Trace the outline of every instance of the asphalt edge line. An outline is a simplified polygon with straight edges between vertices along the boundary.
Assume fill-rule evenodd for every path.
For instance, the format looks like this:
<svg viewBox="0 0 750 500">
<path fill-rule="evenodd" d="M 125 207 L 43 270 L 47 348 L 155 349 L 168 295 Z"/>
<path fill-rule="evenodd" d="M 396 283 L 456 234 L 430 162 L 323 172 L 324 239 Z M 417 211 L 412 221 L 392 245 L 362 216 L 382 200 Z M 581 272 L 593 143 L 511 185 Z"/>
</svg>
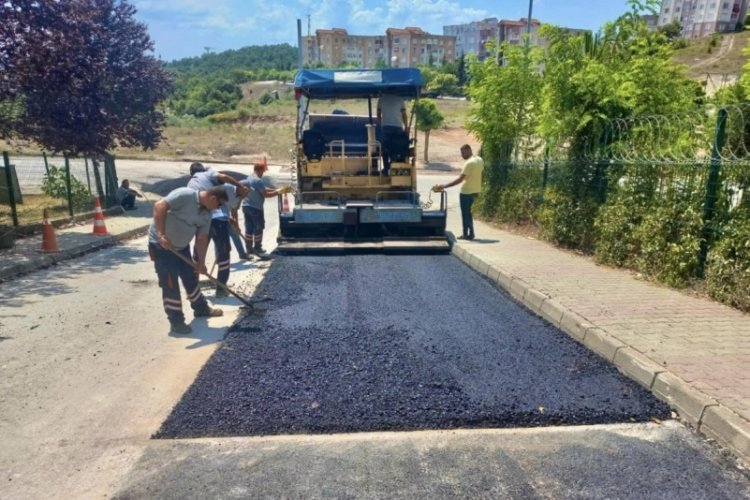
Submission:
<svg viewBox="0 0 750 500">
<path fill-rule="evenodd" d="M 108 247 L 113 246 L 123 241 L 141 236 L 147 233 L 150 224 L 146 224 L 117 234 L 111 234 L 103 236 L 96 240 L 54 253 L 41 254 L 35 255 L 26 262 L 14 265 L 0 271 L 0 282 L 26 275 L 38 270 L 48 268 L 63 261 L 68 260 Z"/>
<path fill-rule="evenodd" d="M 453 243 L 452 254 L 471 268 L 509 293 L 513 299 L 610 362 L 623 374 L 651 392 L 656 398 L 666 403 L 678 412 L 681 420 L 705 436 L 716 441 L 736 454 L 741 463 L 750 464 L 750 422 L 733 411 L 689 384 L 604 329 L 595 325 L 521 279 L 498 267 L 488 264 L 460 244 Z"/>
</svg>

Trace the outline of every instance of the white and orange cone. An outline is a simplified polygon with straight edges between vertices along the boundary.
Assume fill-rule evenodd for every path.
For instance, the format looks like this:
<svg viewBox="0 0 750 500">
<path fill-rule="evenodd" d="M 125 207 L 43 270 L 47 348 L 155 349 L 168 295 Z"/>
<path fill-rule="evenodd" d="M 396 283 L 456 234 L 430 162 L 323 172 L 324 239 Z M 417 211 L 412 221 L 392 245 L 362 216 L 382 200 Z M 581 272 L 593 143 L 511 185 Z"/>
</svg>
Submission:
<svg viewBox="0 0 750 500">
<path fill-rule="evenodd" d="M 50 224 L 48 216 L 48 211 L 45 207 L 43 211 L 42 244 L 40 250 L 43 253 L 52 253 L 60 251 L 57 241 L 54 227 Z"/>
<path fill-rule="evenodd" d="M 105 236 L 109 234 L 106 227 L 104 216 L 99 199 L 97 197 L 95 205 L 94 222 L 93 232 L 92 234 L 100 236 Z"/>
</svg>

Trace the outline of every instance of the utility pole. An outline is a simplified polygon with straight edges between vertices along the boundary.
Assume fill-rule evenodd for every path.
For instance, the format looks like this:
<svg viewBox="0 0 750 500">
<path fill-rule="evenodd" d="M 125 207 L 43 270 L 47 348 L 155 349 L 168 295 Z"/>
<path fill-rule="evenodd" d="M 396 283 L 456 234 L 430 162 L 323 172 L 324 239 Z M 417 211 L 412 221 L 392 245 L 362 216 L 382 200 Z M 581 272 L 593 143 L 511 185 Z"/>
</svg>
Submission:
<svg viewBox="0 0 750 500">
<path fill-rule="evenodd" d="M 527 23 L 526 32 L 527 38 L 526 42 L 527 46 L 530 43 L 531 31 L 532 14 L 533 4 L 533 0 L 529 0 L 529 7 Z"/>
<path fill-rule="evenodd" d="M 308 16 L 307 36 L 310 37 L 311 35 L 311 16 L 309 13 Z"/>
</svg>

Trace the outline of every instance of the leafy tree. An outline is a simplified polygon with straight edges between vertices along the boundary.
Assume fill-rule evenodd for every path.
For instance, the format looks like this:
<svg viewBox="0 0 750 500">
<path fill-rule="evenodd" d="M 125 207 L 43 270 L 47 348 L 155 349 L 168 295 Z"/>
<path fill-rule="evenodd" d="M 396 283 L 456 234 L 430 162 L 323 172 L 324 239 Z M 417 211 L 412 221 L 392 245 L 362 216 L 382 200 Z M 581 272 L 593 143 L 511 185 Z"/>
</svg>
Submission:
<svg viewBox="0 0 750 500">
<path fill-rule="evenodd" d="M 680 22 L 678 19 L 674 19 L 673 21 L 659 28 L 658 31 L 664 35 L 667 39 L 671 41 L 681 37 L 682 27 Z"/>
<path fill-rule="evenodd" d="M 424 153 L 423 162 L 429 162 L 428 155 L 430 131 L 441 127 L 444 121 L 444 117 L 440 112 L 432 100 L 422 99 L 415 104 L 416 108 L 416 124 L 418 129 L 424 132 L 425 136 Z"/>
<path fill-rule="evenodd" d="M 440 95 L 455 95 L 459 93 L 458 78 L 451 74 L 439 73 L 434 76 L 426 87 L 428 92 Z"/>
<path fill-rule="evenodd" d="M 156 106 L 170 93 L 171 83 L 158 60 L 150 55 L 153 45 L 144 26 L 133 19 L 135 8 L 124 0 L 70 0 L 66 1 L 6 0 L 0 4 L 0 70 L 0 137 L 29 139 L 52 151 L 75 155 L 80 153 L 101 154 L 117 146 L 153 148 L 160 142 L 164 118 Z"/>
<path fill-rule="evenodd" d="M 483 62 L 475 61 L 471 63 L 471 81 L 468 87 L 468 92 L 474 104 L 470 110 L 468 128 L 483 142 L 483 155 L 490 161 L 506 158 L 515 151 L 516 158 L 535 148 L 533 138 L 538 120 L 539 101 L 543 75 L 538 70 L 539 52 L 530 46 L 512 45 L 504 45 L 505 57 L 504 65 L 499 66 L 494 58 L 487 58 Z M 498 181 L 490 167 L 487 178 L 491 185 Z"/>
</svg>

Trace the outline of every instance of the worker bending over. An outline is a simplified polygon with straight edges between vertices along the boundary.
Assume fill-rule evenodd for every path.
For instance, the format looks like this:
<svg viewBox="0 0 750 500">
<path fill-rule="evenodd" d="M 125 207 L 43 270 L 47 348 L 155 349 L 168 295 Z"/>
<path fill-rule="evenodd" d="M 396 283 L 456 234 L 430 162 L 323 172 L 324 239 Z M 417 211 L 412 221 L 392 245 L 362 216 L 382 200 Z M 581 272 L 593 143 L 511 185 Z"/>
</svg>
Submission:
<svg viewBox="0 0 750 500">
<path fill-rule="evenodd" d="M 224 187 L 219 186 L 206 190 L 197 191 L 187 188 L 177 188 L 155 203 L 153 211 L 153 220 L 150 226 L 148 247 L 150 256 L 154 264 L 162 292 L 163 305 L 171 327 L 171 333 L 188 334 L 193 330 L 185 322 L 178 281 L 181 280 L 195 317 L 211 317 L 222 316 L 224 311 L 210 307 L 199 286 L 198 273 L 206 274 L 205 258 L 208 245 L 212 211 L 220 207 L 228 199 Z M 195 267 L 188 264 L 191 260 L 189 245 L 194 236 L 196 240 L 195 249 L 197 255 Z M 187 260 L 186 262 L 173 252 L 177 253 Z"/>
<path fill-rule="evenodd" d="M 191 178 L 186 186 L 195 190 L 205 190 L 218 185 L 223 185 L 227 193 L 227 203 L 231 213 L 227 214 L 220 209 L 216 210 L 212 213 L 210 237 L 214 244 L 215 257 L 218 268 L 217 280 L 226 286 L 228 282 L 230 273 L 230 254 L 231 250 L 230 235 L 230 223 L 235 222 L 240 202 L 248 192 L 248 188 L 232 177 L 209 168 L 205 168 L 202 164 L 197 162 L 192 164 L 190 168 Z M 217 287 L 215 296 L 222 297 L 227 295 L 225 288 Z"/>
</svg>

